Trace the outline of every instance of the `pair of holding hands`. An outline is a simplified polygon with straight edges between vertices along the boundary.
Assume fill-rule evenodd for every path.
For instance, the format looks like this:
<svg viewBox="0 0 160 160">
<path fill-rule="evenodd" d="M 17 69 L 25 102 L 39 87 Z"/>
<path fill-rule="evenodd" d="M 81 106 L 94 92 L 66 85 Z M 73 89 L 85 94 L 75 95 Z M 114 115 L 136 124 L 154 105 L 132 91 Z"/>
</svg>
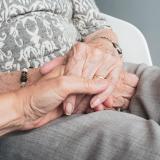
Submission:
<svg viewBox="0 0 160 160">
<path fill-rule="evenodd" d="M 65 114 L 70 115 L 73 113 L 86 112 L 90 112 L 94 110 L 103 110 L 108 108 L 121 107 L 127 108 L 130 100 L 134 93 L 138 82 L 138 78 L 135 75 L 125 72 L 123 68 L 123 64 L 122 60 L 110 42 L 108 42 L 108 49 L 99 46 L 98 43 L 93 43 L 89 44 L 81 43 L 76 44 L 67 55 L 67 59 L 62 58 L 64 57 L 57 58 L 51 62 L 41 68 L 40 70 L 43 75 L 43 77 L 35 84 L 18 91 L 17 95 L 21 96 L 22 102 L 21 103 L 23 104 L 19 114 L 23 116 L 23 127 L 20 129 L 26 130 L 43 126 L 45 124 L 61 116 L 65 111 Z M 103 77 L 103 79 L 98 77 Z"/>
</svg>

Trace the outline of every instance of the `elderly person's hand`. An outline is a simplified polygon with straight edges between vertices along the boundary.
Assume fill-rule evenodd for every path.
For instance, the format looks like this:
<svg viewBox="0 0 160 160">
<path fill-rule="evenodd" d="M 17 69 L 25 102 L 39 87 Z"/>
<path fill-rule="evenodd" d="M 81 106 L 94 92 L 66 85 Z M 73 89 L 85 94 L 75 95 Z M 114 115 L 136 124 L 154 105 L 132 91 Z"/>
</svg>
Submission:
<svg viewBox="0 0 160 160">
<path fill-rule="evenodd" d="M 136 75 L 129 73 L 128 73 L 124 71 L 124 74 L 121 74 L 120 79 L 116 85 L 114 90 L 112 94 L 101 106 L 96 108 L 97 111 L 105 109 L 112 108 L 116 109 L 117 108 L 128 109 L 130 102 L 132 98 L 133 97 L 136 90 L 136 88 L 138 84 L 139 79 Z"/>
<path fill-rule="evenodd" d="M 22 105 L 18 105 L 17 104 L 18 108 L 14 109 L 19 113 L 20 117 L 23 117 L 22 123 L 21 130 L 26 130 L 39 127 L 49 122 L 50 121 L 59 117 L 63 114 L 63 110 L 62 109 L 61 104 L 66 98 L 68 96 L 72 94 L 96 94 L 102 92 L 107 87 L 107 83 L 106 80 L 89 80 L 84 78 L 73 76 L 64 76 L 60 73 L 65 69 L 62 65 L 60 68 L 56 68 L 51 72 L 38 81 L 37 83 L 33 85 L 20 90 L 16 92 L 16 94 L 19 100 L 18 103 Z"/>
<path fill-rule="evenodd" d="M 113 110 L 117 108 L 128 109 L 130 101 L 134 94 L 139 80 L 137 76 L 133 74 L 125 72 L 123 76 L 121 74 L 121 77 L 116 86 L 111 96 L 100 106 L 95 108 L 96 109 L 91 109 L 90 106 L 90 101 L 92 98 L 93 97 L 88 95 L 84 95 L 78 96 L 78 97 L 76 101 L 76 108 L 74 112 L 75 113 L 86 113 L 95 111 L 99 111 L 107 109 L 108 110 L 112 109 Z"/>
<path fill-rule="evenodd" d="M 107 79 L 108 81 L 108 86 L 106 90 L 92 98 L 91 103 L 91 107 L 94 108 L 101 105 L 111 94 L 112 93 L 115 86 L 119 79 L 120 74 L 122 70 L 122 60 L 111 43 L 109 41 L 107 47 L 109 48 L 102 49 L 98 46 L 96 46 L 96 43 L 89 43 L 87 44 L 83 43 L 79 43 L 73 47 L 73 49 L 69 55 L 68 61 L 66 67 L 65 74 L 68 75 L 75 75 L 85 77 L 90 79 L 102 77 Z M 76 98 L 74 95 L 72 95 L 68 97 L 64 103 L 64 108 L 65 112 L 69 115 L 73 112 L 75 106 Z"/>
<path fill-rule="evenodd" d="M 106 78 L 108 82 L 108 86 L 106 90 L 92 98 L 91 102 L 91 106 L 92 108 L 96 107 L 105 101 L 111 94 L 112 93 L 115 86 L 119 79 L 120 74 L 122 70 L 122 60 L 113 46 L 111 42 L 104 39 L 96 39 L 91 42 L 85 43 L 77 43 L 71 50 L 68 55 L 67 62 L 65 69 L 65 75 L 74 75 L 87 78 L 89 79 L 93 79 L 101 77 Z M 76 95 L 71 95 L 65 100 L 64 105 L 64 110 L 67 115 L 68 115 L 72 114 L 75 108 L 76 99 Z"/>
<path fill-rule="evenodd" d="M 90 104 L 90 100 L 92 99 L 93 95 L 87 95 L 81 94 L 83 95 L 78 95 L 76 101 L 76 107 L 74 111 L 74 113 L 87 113 L 93 111 L 98 111 L 106 109 L 110 109 L 122 107 L 122 108 L 127 109 L 129 105 L 129 103 L 131 99 L 134 94 L 136 87 L 138 83 L 138 78 L 136 75 L 123 71 L 117 84 L 116 85 L 114 90 L 111 96 L 100 106 L 94 109 L 91 109 Z M 46 70 L 47 71 L 48 71 L 56 67 L 58 69 L 56 75 L 64 74 L 64 70 L 65 68 L 63 65 L 63 69 L 61 64 L 64 64 L 64 58 L 62 57 L 58 57 L 60 58 L 57 58 L 46 66 L 41 68 L 41 72 L 44 74 L 47 74 Z M 52 79 L 53 77 L 54 79 L 55 74 L 53 71 L 49 73 Z M 58 68 L 62 68 L 60 72 Z"/>
</svg>

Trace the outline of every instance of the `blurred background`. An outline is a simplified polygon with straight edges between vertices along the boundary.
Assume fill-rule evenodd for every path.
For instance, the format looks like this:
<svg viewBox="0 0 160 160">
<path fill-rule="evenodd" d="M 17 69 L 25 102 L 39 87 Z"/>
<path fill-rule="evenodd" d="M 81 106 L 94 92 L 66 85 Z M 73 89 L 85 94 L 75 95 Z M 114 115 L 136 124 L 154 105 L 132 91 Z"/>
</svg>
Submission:
<svg viewBox="0 0 160 160">
<path fill-rule="evenodd" d="M 153 64 L 156 65 L 160 66 L 160 0 L 95 0 L 97 4 L 101 11 L 109 15 L 125 20 L 133 24 L 141 30 L 145 37 L 148 43 L 150 51 L 152 58 Z"/>
</svg>

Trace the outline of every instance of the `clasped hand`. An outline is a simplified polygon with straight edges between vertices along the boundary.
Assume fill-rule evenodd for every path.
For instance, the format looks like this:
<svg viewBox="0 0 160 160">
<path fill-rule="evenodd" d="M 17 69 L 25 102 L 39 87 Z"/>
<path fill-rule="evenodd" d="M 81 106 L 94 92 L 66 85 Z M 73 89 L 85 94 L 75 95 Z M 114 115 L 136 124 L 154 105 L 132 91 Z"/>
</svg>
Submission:
<svg viewBox="0 0 160 160">
<path fill-rule="evenodd" d="M 57 58 L 41 68 L 41 72 L 43 76 L 39 81 L 31 86 L 25 88 L 20 90 L 16 94 L 19 99 L 18 104 L 20 104 L 16 110 L 22 119 L 22 125 L 21 129 L 24 130 L 40 127 L 57 118 L 61 116 L 64 112 L 69 115 L 75 113 L 90 112 L 94 110 L 101 110 L 109 108 L 119 107 L 123 107 L 127 108 L 130 100 L 134 93 L 136 86 L 138 82 L 138 78 L 134 75 L 128 73 L 123 70 L 122 63 L 120 59 L 117 55 L 104 54 L 102 51 L 97 49 L 92 46 L 81 43 L 74 46 L 69 53 L 67 59 L 63 57 Z M 99 78 L 94 75 L 99 75 L 104 77 L 104 79 Z"/>
<path fill-rule="evenodd" d="M 112 109 L 117 107 L 128 108 L 130 100 L 134 93 L 136 86 L 138 82 L 138 78 L 135 75 L 125 72 L 123 68 L 123 64 L 122 60 L 110 42 L 108 42 L 108 48 L 100 46 L 96 43 L 86 44 L 88 43 L 77 43 L 71 50 L 68 54 L 66 58 L 58 58 L 52 61 L 43 67 L 42 67 L 41 71 L 44 75 L 52 71 L 56 63 L 57 64 L 65 64 L 64 75 L 70 76 L 72 75 L 89 79 L 98 79 L 100 76 L 106 80 L 107 85 L 106 89 L 102 92 L 93 96 L 88 96 L 84 94 L 80 95 L 72 95 L 74 94 L 68 96 L 63 103 L 63 107 L 64 111 L 67 115 L 71 115 L 72 113 L 87 112 L 95 111 L 106 109 Z M 105 43 L 106 46 L 106 40 Z"/>
</svg>

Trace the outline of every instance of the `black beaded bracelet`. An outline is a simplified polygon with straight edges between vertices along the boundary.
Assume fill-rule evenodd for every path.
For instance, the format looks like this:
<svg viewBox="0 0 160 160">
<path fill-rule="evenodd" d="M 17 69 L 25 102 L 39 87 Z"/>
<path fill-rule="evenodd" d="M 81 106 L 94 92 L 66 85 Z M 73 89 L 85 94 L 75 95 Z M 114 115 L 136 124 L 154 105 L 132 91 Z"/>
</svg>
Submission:
<svg viewBox="0 0 160 160">
<path fill-rule="evenodd" d="M 21 85 L 21 87 L 25 87 L 27 83 L 28 79 L 28 69 L 24 68 L 21 73 L 20 81 Z"/>
</svg>

